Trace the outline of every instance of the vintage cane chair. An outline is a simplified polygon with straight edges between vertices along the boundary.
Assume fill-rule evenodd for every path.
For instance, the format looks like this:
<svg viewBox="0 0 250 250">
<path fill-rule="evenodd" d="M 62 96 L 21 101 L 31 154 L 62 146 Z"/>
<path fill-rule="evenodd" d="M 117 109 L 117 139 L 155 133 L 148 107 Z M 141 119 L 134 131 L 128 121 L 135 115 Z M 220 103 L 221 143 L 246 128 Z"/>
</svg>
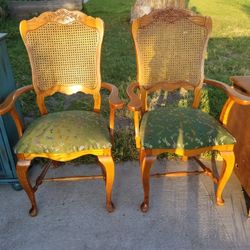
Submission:
<svg viewBox="0 0 250 250">
<path fill-rule="evenodd" d="M 159 173 L 154 176 L 180 176 L 199 173 L 209 175 L 217 185 L 216 199 L 217 205 L 223 205 L 222 192 L 233 170 L 235 158 L 233 151 L 235 139 L 224 127 L 227 122 L 228 115 L 234 102 L 245 105 L 249 104 L 250 99 L 240 95 L 227 85 L 217 81 L 204 79 L 204 62 L 208 40 L 212 25 L 210 17 L 199 16 L 187 10 L 178 8 L 169 8 L 162 10 L 154 11 L 147 15 L 132 21 L 132 34 L 135 45 L 137 60 L 137 82 L 130 85 L 126 90 L 130 100 L 128 107 L 134 114 L 135 135 L 136 145 L 139 152 L 140 163 L 144 193 L 144 200 L 141 205 L 142 212 L 147 212 L 149 205 L 150 170 L 158 155 L 165 152 L 177 154 L 185 158 L 193 157 L 203 169 L 203 171 Z M 174 91 L 181 88 L 193 91 L 194 97 L 192 108 L 185 108 L 169 106 L 153 110 L 148 109 L 148 95 L 158 90 Z M 198 110 L 203 83 L 214 86 L 224 91 L 229 97 L 222 111 L 219 122 L 207 114 Z M 197 158 L 200 154 L 212 150 L 218 151 L 224 160 L 224 166 L 219 178 Z"/>
<path fill-rule="evenodd" d="M 112 187 L 114 178 L 114 164 L 111 153 L 112 140 L 114 129 L 114 117 L 115 109 L 122 108 L 123 104 L 118 97 L 118 88 L 108 83 L 101 82 L 100 66 L 101 48 L 104 31 L 104 25 L 101 19 L 88 16 L 78 11 L 70 11 L 61 9 L 55 12 L 45 12 L 38 17 L 27 21 L 25 20 L 20 23 L 20 32 L 28 53 L 31 65 L 33 85 L 23 87 L 10 94 L 0 108 L 0 115 L 10 112 L 16 124 L 20 138 L 15 148 L 18 161 L 16 167 L 17 175 L 22 186 L 29 198 L 32 206 L 29 212 L 31 216 L 37 215 L 37 206 L 35 198 L 35 193 L 39 185 L 44 181 L 74 181 L 78 180 L 104 178 L 106 186 L 106 207 L 108 212 L 112 212 L 114 208 L 111 198 Z M 46 172 L 51 164 L 47 164 L 32 188 L 27 172 L 34 158 L 41 157 L 60 162 L 68 161 L 87 154 L 96 155 L 102 169 L 103 175 L 95 176 L 83 176 L 50 178 L 44 179 Z M 77 110 L 48 113 L 45 104 L 45 98 L 58 92 L 69 95 L 79 92 L 92 95 L 94 100 L 94 112 Z M 31 90 L 35 91 L 37 103 L 42 116 L 36 120 L 23 132 L 22 123 L 15 108 L 15 100 L 24 93 Z M 101 104 L 100 88 L 106 89 L 111 92 L 109 97 L 110 111 L 110 117 L 109 126 L 99 113 Z"/>
</svg>

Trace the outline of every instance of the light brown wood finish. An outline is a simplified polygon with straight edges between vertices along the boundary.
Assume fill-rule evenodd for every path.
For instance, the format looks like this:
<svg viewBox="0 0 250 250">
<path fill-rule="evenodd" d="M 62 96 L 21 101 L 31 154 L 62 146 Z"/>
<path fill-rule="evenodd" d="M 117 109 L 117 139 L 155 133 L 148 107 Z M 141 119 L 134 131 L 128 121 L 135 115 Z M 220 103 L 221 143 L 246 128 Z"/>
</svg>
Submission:
<svg viewBox="0 0 250 250">
<path fill-rule="evenodd" d="M 142 110 L 142 112 L 146 112 L 148 108 L 147 105 L 147 98 L 148 94 L 160 89 L 170 91 L 175 90 L 181 88 L 194 91 L 194 96 L 193 107 L 197 108 L 199 105 L 201 94 L 201 90 L 203 82 L 204 76 L 204 66 L 203 66 L 205 58 L 206 53 L 206 49 L 208 41 L 208 37 L 211 32 L 212 26 L 212 22 L 210 17 L 204 17 L 195 15 L 191 12 L 187 10 L 169 8 L 165 10 L 158 10 L 154 11 L 148 15 L 146 15 L 133 21 L 132 26 L 132 34 L 136 51 L 137 65 L 137 80 L 140 91 Z M 174 13 L 175 9 L 176 10 L 176 14 L 166 19 L 166 23 L 173 23 L 183 18 L 185 18 L 191 22 L 206 29 L 207 37 L 204 42 L 204 48 L 200 57 L 202 58 L 200 67 L 201 81 L 195 85 L 191 83 L 184 81 L 169 82 L 165 81 L 150 83 L 149 87 L 148 85 L 143 84 L 143 79 L 144 73 L 142 57 L 140 50 L 139 44 L 137 41 L 138 38 L 137 35 L 138 30 L 148 26 L 156 20 L 159 19 L 164 19 L 164 14 L 168 15 Z M 133 96 L 132 89 L 135 84 L 133 84 L 128 90 L 128 94 Z M 131 99 L 134 103 L 135 98 Z"/>
<path fill-rule="evenodd" d="M 135 45 L 137 61 L 137 83 L 132 83 L 127 89 L 127 93 L 130 99 L 128 106 L 129 110 L 134 112 L 135 134 L 136 144 L 140 157 L 140 163 L 142 174 L 142 180 L 144 192 L 144 200 L 141 206 L 141 212 L 147 212 L 149 207 L 150 174 L 150 170 L 157 156 L 163 153 L 175 153 L 185 158 L 198 156 L 203 153 L 209 151 L 218 151 L 224 159 L 224 168 L 219 179 L 216 178 L 210 169 L 205 166 L 200 160 L 196 160 L 198 164 L 202 167 L 203 171 L 187 172 L 178 172 L 155 174 L 153 175 L 157 177 L 162 176 L 185 176 L 191 174 L 204 174 L 210 176 L 217 185 L 216 198 L 216 203 L 223 206 L 222 192 L 232 172 L 234 164 L 234 152 L 233 154 L 234 145 L 221 145 L 201 148 L 190 150 L 185 150 L 181 148 L 149 149 L 145 149 L 141 146 L 140 139 L 140 118 L 142 118 L 144 113 L 148 111 L 147 106 L 147 95 L 159 89 L 170 91 L 182 88 L 189 90 L 194 91 L 193 108 L 198 108 L 199 106 L 203 83 L 205 83 L 222 90 L 229 96 L 229 98 L 222 111 L 220 119 L 225 126 L 232 105 L 234 102 L 245 105 L 250 105 L 250 99 L 238 93 L 229 86 L 221 82 L 204 78 L 204 59 L 206 52 L 208 37 L 211 31 L 212 23 L 210 17 L 201 17 L 187 11 L 183 11 L 171 9 L 164 14 L 163 10 L 159 15 L 162 20 L 166 20 L 166 25 L 174 22 L 182 18 L 187 19 L 198 26 L 204 27 L 207 31 L 207 38 L 204 44 L 204 48 L 202 54 L 203 59 L 200 65 L 201 82 L 195 85 L 185 81 L 178 81 L 172 82 L 164 81 L 151 83 L 145 86 L 143 82 L 144 68 L 138 39 L 137 34 L 138 29 L 146 27 L 152 23 L 158 14 L 153 12 L 150 14 L 134 21 L 132 25 L 132 34 Z M 171 15 L 168 20 L 168 15 Z"/>
<path fill-rule="evenodd" d="M 8 96 L 4 101 L 4 102 L 0 104 L 0 115 L 3 115 L 8 112 L 13 108 L 14 108 L 15 103 L 18 98 L 23 94 L 29 91 L 33 90 L 33 86 L 31 85 L 27 85 L 29 86 L 25 86 L 19 89 L 14 91 L 8 95 Z"/>
<path fill-rule="evenodd" d="M 115 110 L 118 109 L 122 109 L 124 105 L 124 104 L 120 99 L 118 93 L 119 93 L 118 88 L 111 84 L 110 83 L 102 82 L 101 84 L 101 88 L 103 88 L 109 91 L 110 93 L 109 99 L 110 111 L 110 120 L 109 125 L 110 131 L 112 138 L 112 143 L 114 140 L 114 135 L 115 117 Z"/>
<path fill-rule="evenodd" d="M 101 86 L 100 60 L 101 58 L 101 47 L 103 39 L 104 30 L 104 26 L 103 21 L 99 18 L 95 18 L 88 16 L 83 13 L 79 11 L 68 11 L 64 9 L 61 9 L 55 12 L 46 12 L 35 18 L 29 20 L 25 20 L 21 21 L 20 26 L 20 32 L 28 53 L 31 65 L 32 71 L 32 77 L 34 89 L 37 95 L 37 103 L 41 114 L 46 114 L 47 112 L 44 101 L 44 97 L 50 96 L 58 92 L 68 95 L 70 95 L 78 92 L 82 92 L 86 94 L 93 94 L 95 103 L 94 106 L 95 111 L 99 111 L 101 102 L 99 93 Z M 41 87 L 36 75 L 37 74 L 35 65 L 34 60 L 32 56 L 32 50 L 27 39 L 27 36 L 30 32 L 35 31 L 40 28 L 49 23 L 57 23 L 60 25 L 70 25 L 75 22 L 77 22 L 88 27 L 95 29 L 99 34 L 99 39 L 97 47 L 96 56 L 96 63 L 97 67 L 96 72 L 96 87 L 92 89 L 87 87 L 83 85 L 75 85 L 65 86 L 56 84 L 49 89 L 43 90 Z"/>
<path fill-rule="evenodd" d="M 237 89 L 241 89 L 243 93 L 243 94 L 247 92 L 248 93 L 250 93 L 250 77 L 249 75 L 247 76 L 234 76 L 230 77 L 230 79 L 233 83 L 236 88 L 237 86 Z"/>
<path fill-rule="evenodd" d="M 250 105 L 250 97 L 247 96 L 238 92 L 232 87 L 231 87 L 224 83 L 219 81 L 208 79 L 204 79 L 204 83 L 205 83 L 212 86 L 222 90 L 222 91 L 228 95 L 228 99 L 226 103 L 224 105 L 222 111 L 220 115 L 220 120 L 224 126 L 226 126 L 228 121 L 228 118 L 230 114 L 230 112 L 234 104 L 246 105 Z"/>
<path fill-rule="evenodd" d="M 128 105 L 129 110 L 132 111 L 140 111 L 142 109 L 142 105 L 141 101 L 139 97 L 134 91 L 137 89 L 139 89 L 139 83 L 133 83 L 129 85 L 126 91 L 128 96 L 129 96 L 130 101 Z"/>
<path fill-rule="evenodd" d="M 191 150 L 175 149 L 159 149 L 145 150 L 141 148 L 140 141 L 139 126 L 140 122 L 138 114 L 142 111 L 142 105 L 140 101 L 139 96 L 135 94 L 135 90 L 140 88 L 138 83 L 133 83 L 128 87 L 127 92 L 130 99 L 128 106 L 129 110 L 134 111 L 134 117 L 136 140 L 136 145 L 139 150 L 141 156 L 140 159 L 140 164 L 142 169 L 145 169 L 144 165 L 151 165 L 147 169 L 147 171 L 150 171 L 152 165 L 149 164 L 147 160 L 143 163 L 145 157 L 155 157 L 163 153 L 174 153 L 185 157 L 189 157 L 196 156 L 201 154 L 212 150 L 220 152 L 225 162 L 224 167 L 226 172 L 222 173 L 218 183 L 216 194 L 216 203 L 219 205 L 223 205 L 222 192 L 230 176 L 231 176 L 234 164 L 234 157 L 233 153 L 234 145 L 226 145 L 203 148 Z M 204 79 L 204 82 L 210 85 L 218 88 L 225 92 L 229 97 L 229 98 L 222 111 L 220 120 L 225 126 L 227 123 L 229 113 L 234 102 L 244 105 L 250 105 L 250 98 L 238 93 L 232 88 L 224 83 L 213 80 Z M 148 209 L 149 201 L 149 179 L 147 180 L 143 180 L 143 184 L 145 195 L 144 200 L 141 206 L 141 210 L 145 213 Z M 170 173 L 164 176 L 179 176 L 179 173 Z M 143 174 L 144 178 L 148 179 L 148 172 Z M 189 175 L 189 172 L 184 172 L 180 175 Z M 208 175 L 213 179 L 214 179 L 214 175 Z M 164 87 L 166 90 L 166 83 Z M 158 89 L 158 87 L 154 89 Z"/>
<path fill-rule="evenodd" d="M 142 160 L 141 165 L 141 171 L 142 179 L 144 194 L 144 200 L 141 205 L 141 211 L 145 213 L 146 212 L 148 211 L 149 205 L 149 200 L 150 182 L 150 171 L 152 166 L 156 159 L 156 155 L 148 155 L 146 153 Z"/>
<path fill-rule="evenodd" d="M 15 103 L 18 98 L 23 94 L 29 91 L 33 90 L 33 86 L 31 85 L 27 86 L 26 86 L 14 91 L 8 95 L 8 96 L 2 104 L 0 104 L 0 115 L 3 115 L 7 113 L 8 112 L 10 112 L 10 114 L 16 125 L 19 137 L 21 137 L 23 132 L 23 125 L 18 113 L 17 112 L 15 107 Z"/>
<path fill-rule="evenodd" d="M 105 87 L 110 93 L 109 97 L 110 115 L 110 122 L 109 124 L 111 137 L 113 138 L 115 117 L 115 110 L 123 108 L 123 103 L 119 98 L 118 93 L 118 89 L 110 83 L 101 83 L 100 67 L 101 47 L 103 38 L 104 28 L 103 22 L 101 19 L 88 16 L 78 11 L 70 11 L 62 9 L 55 12 L 45 12 L 38 17 L 27 21 L 20 22 L 20 32 L 28 52 L 32 70 L 32 75 L 33 85 L 24 87 L 17 90 L 10 94 L 0 106 L 0 115 L 10 112 L 16 124 L 20 138 L 23 132 L 21 121 L 15 109 L 15 102 L 19 96 L 28 91 L 34 90 L 37 98 L 37 102 L 41 115 L 47 115 L 47 110 L 44 102 L 46 97 L 58 92 L 69 95 L 79 92 L 93 95 L 94 103 L 93 111 L 99 112 L 101 105 L 101 98 L 100 89 Z M 72 84 L 72 81 L 68 86 L 56 81 L 53 86 L 47 89 L 40 85 L 37 76 L 37 66 L 34 59 L 35 55 L 33 53 L 36 49 L 35 45 L 31 48 L 30 43 L 27 38 L 29 34 L 40 29 L 48 24 L 58 25 L 52 27 L 55 29 L 63 27 L 70 29 L 74 23 L 84 26 L 83 32 L 88 31 L 93 29 L 94 34 L 98 33 L 97 45 L 90 40 L 86 46 L 96 46 L 93 51 L 96 51 L 95 58 L 95 69 L 90 68 L 90 72 L 97 72 L 93 79 L 97 79 L 94 85 L 89 87 L 84 84 Z M 64 154 L 48 153 L 43 152 L 39 153 L 21 153 L 17 154 L 18 161 L 16 170 L 19 179 L 31 203 L 30 216 L 37 216 L 37 207 L 35 197 L 35 193 L 39 185 L 46 181 L 73 181 L 87 179 L 95 179 L 100 178 L 95 176 L 84 176 L 62 177 L 45 179 L 45 175 L 51 164 L 47 164 L 38 178 L 34 187 L 31 186 L 27 172 L 31 162 L 35 158 L 40 157 L 45 158 L 59 162 L 65 162 L 88 154 L 95 155 L 101 163 L 102 177 L 105 181 L 106 185 L 106 207 L 109 213 L 115 209 L 111 199 L 114 177 L 114 164 L 110 148 L 102 149 L 94 149 L 86 150 Z M 76 57 L 80 53 L 82 51 L 76 51 Z M 54 60 L 49 61 L 53 67 Z M 71 65 L 66 65 L 71 69 Z M 74 31 L 71 36 L 75 35 Z M 46 67 L 50 67 L 49 63 Z M 81 37 L 85 38 L 83 34 Z M 50 49 L 55 47 L 53 45 Z"/>
<path fill-rule="evenodd" d="M 222 90 L 223 91 L 228 95 L 228 97 L 235 101 L 237 103 L 241 105 L 249 105 L 250 103 L 250 97 L 247 96 L 238 92 L 232 87 L 222 82 L 214 80 L 208 79 L 204 79 L 204 83 L 208 83 L 207 84 Z"/>
<path fill-rule="evenodd" d="M 134 111 L 134 121 L 135 133 L 136 147 L 137 149 L 141 147 L 140 138 L 140 130 L 139 126 L 140 122 L 140 112 L 136 111 Z"/>
<path fill-rule="evenodd" d="M 154 22 L 158 20 L 163 19 L 164 21 L 164 17 L 169 14 L 173 16 L 171 16 L 166 18 L 166 24 L 173 23 L 184 18 L 192 23 L 200 26 L 206 28 L 207 37 L 204 43 L 204 48 L 200 56 L 202 59 L 201 63 L 200 68 L 201 79 L 204 79 L 204 73 L 203 66 L 205 58 L 206 53 L 206 49 L 209 35 L 211 32 L 212 26 L 212 22 L 210 17 L 206 17 L 194 15 L 191 11 L 186 10 L 182 9 L 168 8 L 164 10 L 157 10 L 152 12 L 148 15 L 146 15 L 133 21 L 132 26 L 132 34 L 135 46 L 136 51 L 137 65 L 137 80 L 140 86 L 144 85 L 143 82 L 143 77 L 144 73 L 143 68 L 143 63 L 138 42 L 137 41 L 138 37 L 137 33 L 140 28 L 142 29 L 148 26 Z M 174 84 L 179 85 L 183 85 L 180 87 L 184 87 L 190 85 L 195 86 L 191 83 L 182 82 L 183 81 L 179 81 L 172 83 L 167 83 L 169 86 Z M 154 85 L 153 88 L 158 84 L 162 85 L 161 81 L 160 83 L 150 83 Z M 198 85 L 203 83 L 201 80 Z M 175 12 L 175 14 L 171 14 Z"/>
<path fill-rule="evenodd" d="M 249 145 L 250 137 L 250 106 L 243 106 L 234 102 L 228 117 L 226 125 L 227 129 L 234 135 L 236 139 L 236 143 L 234 148 L 235 158 L 235 166 L 234 171 L 240 182 L 244 190 L 246 196 L 247 214 L 250 217 L 250 205 L 249 201 L 250 193 L 250 143 Z M 234 89 L 239 93 L 247 97 L 250 97 L 250 76 L 234 76 L 230 78 L 233 84 Z"/>
<path fill-rule="evenodd" d="M 117 87 L 109 83 L 103 82 L 102 81 L 101 86 L 102 88 L 107 89 L 110 93 L 109 99 L 109 103 L 112 109 L 122 109 L 124 105 L 124 103 L 120 100 L 119 95 L 119 91 Z"/>
<path fill-rule="evenodd" d="M 197 109 L 199 107 L 202 91 L 202 85 L 199 86 L 194 89 L 194 100 L 192 106 L 192 107 Z"/>
<path fill-rule="evenodd" d="M 30 200 L 31 204 L 31 209 L 30 207 L 29 213 L 32 217 L 37 215 L 37 206 L 35 197 L 34 193 L 34 189 L 33 189 L 29 180 L 28 174 L 28 170 L 31 164 L 31 161 L 27 160 L 18 160 L 16 167 L 17 175 L 21 185 L 28 196 Z"/>
<path fill-rule="evenodd" d="M 98 159 L 99 161 L 103 166 L 105 170 L 106 175 L 105 177 L 106 195 L 106 207 L 108 211 L 109 212 L 113 212 L 115 208 L 114 204 L 113 204 L 111 196 L 112 196 L 112 189 L 114 180 L 115 172 L 114 163 L 112 157 L 113 156 L 98 156 Z"/>
<path fill-rule="evenodd" d="M 219 181 L 216 193 L 216 201 L 218 205 L 224 205 L 224 201 L 222 197 L 222 193 L 224 188 L 232 173 L 234 167 L 235 161 L 235 156 L 233 151 L 220 151 L 220 155 L 221 155 L 224 161 L 223 167 Z"/>
<path fill-rule="evenodd" d="M 235 102 L 235 101 L 230 98 L 229 97 L 224 105 L 220 115 L 220 120 L 224 126 L 226 126 L 228 121 L 228 118 L 232 107 Z"/>
</svg>

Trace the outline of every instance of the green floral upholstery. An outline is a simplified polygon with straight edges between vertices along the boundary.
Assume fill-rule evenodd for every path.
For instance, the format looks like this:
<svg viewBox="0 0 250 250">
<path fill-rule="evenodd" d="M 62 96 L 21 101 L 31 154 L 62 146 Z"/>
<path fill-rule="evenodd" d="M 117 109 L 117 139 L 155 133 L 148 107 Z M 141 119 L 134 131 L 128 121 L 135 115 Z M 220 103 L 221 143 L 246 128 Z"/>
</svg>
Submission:
<svg viewBox="0 0 250 250">
<path fill-rule="evenodd" d="M 111 148 L 110 137 L 106 120 L 97 113 L 89 111 L 63 111 L 65 112 L 50 113 L 37 119 L 29 126 L 20 139 L 15 148 L 15 153 L 69 153 L 92 149 L 106 149 Z"/>
<path fill-rule="evenodd" d="M 201 111 L 190 108 L 166 107 L 167 108 L 162 108 L 145 113 L 142 120 L 140 128 L 140 132 L 142 147 L 146 149 L 184 149 L 188 150 L 218 145 L 224 145 L 233 144 L 236 142 L 233 136 L 217 121 L 209 115 Z"/>
</svg>

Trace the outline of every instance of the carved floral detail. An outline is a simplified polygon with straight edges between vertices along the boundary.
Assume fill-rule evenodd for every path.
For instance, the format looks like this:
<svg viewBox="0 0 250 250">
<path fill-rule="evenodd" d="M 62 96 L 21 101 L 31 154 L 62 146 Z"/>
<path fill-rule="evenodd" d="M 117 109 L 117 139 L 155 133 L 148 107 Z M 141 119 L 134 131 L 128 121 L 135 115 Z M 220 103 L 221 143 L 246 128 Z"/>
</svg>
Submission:
<svg viewBox="0 0 250 250">
<path fill-rule="evenodd" d="M 56 22 L 62 24 L 70 24 L 82 18 L 80 17 L 86 15 L 78 11 L 69 11 L 65 9 L 60 9 L 56 11 L 54 12 L 46 12 L 35 18 L 34 19 L 40 19 L 47 23 L 48 22 Z M 33 21 L 33 19 L 32 19 L 29 21 Z"/>
<path fill-rule="evenodd" d="M 153 14 L 153 17 L 154 21 L 162 20 L 163 21 L 167 22 L 172 23 L 179 20 L 180 19 L 184 18 L 189 17 L 192 15 L 192 12 L 184 9 L 168 8 L 164 10 L 155 11 Z"/>
<path fill-rule="evenodd" d="M 174 8 L 170 7 L 172 8 L 168 8 L 161 10 L 155 10 L 148 15 L 141 18 L 140 22 L 141 24 L 141 28 L 142 28 L 149 25 L 150 24 L 159 21 L 163 21 L 166 23 L 173 23 L 181 19 L 186 18 L 193 16 L 193 12 L 189 11 L 189 10 L 177 8 Z"/>
</svg>

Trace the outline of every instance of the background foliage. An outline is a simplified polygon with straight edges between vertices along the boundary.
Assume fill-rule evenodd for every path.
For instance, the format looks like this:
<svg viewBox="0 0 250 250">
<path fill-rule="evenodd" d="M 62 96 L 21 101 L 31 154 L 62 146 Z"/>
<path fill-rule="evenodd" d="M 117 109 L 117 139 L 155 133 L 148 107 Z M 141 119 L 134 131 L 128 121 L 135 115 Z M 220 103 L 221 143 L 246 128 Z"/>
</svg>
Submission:
<svg viewBox="0 0 250 250">
<path fill-rule="evenodd" d="M 212 36 L 209 42 L 208 53 L 205 68 L 205 73 L 206 77 L 216 79 L 230 84 L 229 77 L 233 75 L 250 75 L 250 0 L 211 0 L 207 1 L 195 0 L 188 0 L 188 7 L 199 14 L 211 16 L 213 21 L 213 31 Z M 126 102 L 128 101 L 125 92 L 125 90 L 129 83 L 136 79 L 136 69 L 135 54 L 130 33 L 130 15 L 131 9 L 135 1 L 133 0 L 91 0 L 84 5 L 84 12 L 90 15 L 101 17 L 105 23 L 105 35 L 102 53 L 102 75 L 103 81 L 111 82 L 119 87 L 121 97 Z M 18 22 L 10 19 L 0 22 L 0 32 L 4 32 L 8 33 L 7 45 L 9 54 L 13 68 L 15 78 L 18 83 L 16 87 L 31 84 L 31 77 L 30 68 L 26 52 L 18 31 Z M 115 160 L 123 160 L 134 159 L 138 156 L 134 145 L 132 115 L 125 109 L 117 113 L 116 145 L 114 149 Z M 63 108 L 70 109 L 81 108 L 92 109 L 92 101 L 89 96 L 76 95 L 72 97 L 65 97 L 59 94 L 54 97 L 48 99 L 47 103 L 51 110 L 55 110 Z M 201 105 L 200 108 L 217 118 L 222 106 L 226 99 L 226 96 L 218 90 L 206 87 L 204 87 Z M 35 99 L 33 94 L 27 94 L 21 101 L 22 108 L 28 122 L 39 114 L 35 104 Z M 190 95 L 186 94 L 179 102 L 179 105 L 186 105 L 189 101 Z M 108 117 L 108 104 L 104 101 L 102 110 L 105 116 Z M 108 94 L 103 91 L 103 95 Z"/>
</svg>

